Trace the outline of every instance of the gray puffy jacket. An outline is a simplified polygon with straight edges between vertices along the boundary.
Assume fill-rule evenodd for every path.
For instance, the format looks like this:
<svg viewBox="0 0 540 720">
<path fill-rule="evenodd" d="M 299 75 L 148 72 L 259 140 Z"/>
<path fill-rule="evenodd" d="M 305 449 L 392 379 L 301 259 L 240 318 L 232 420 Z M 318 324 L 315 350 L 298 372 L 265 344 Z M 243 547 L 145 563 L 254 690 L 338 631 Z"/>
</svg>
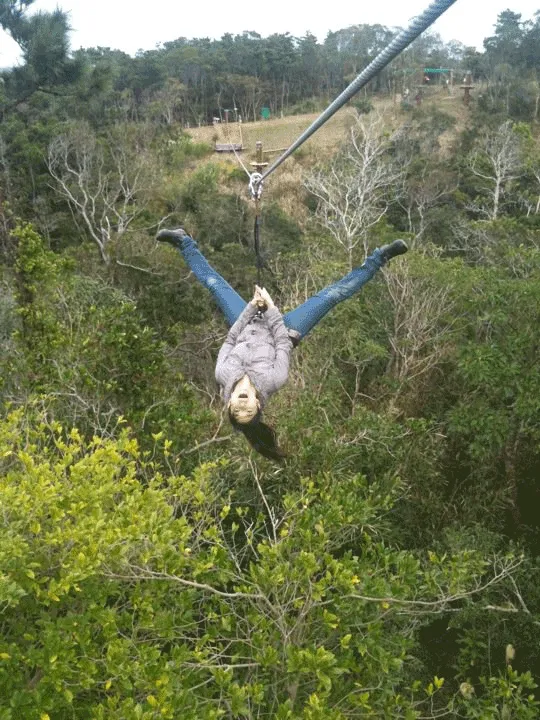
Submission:
<svg viewBox="0 0 540 720">
<path fill-rule="evenodd" d="M 290 352 L 293 346 L 280 311 L 274 307 L 268 309 L 262 316 L 258 315 L 256 306 L 249 303 L 229 331 L 227 338 L 218 355 L 215 373 L 216 380 L 221 387 L 221 391 L 224 402 L 228 403 L 235 383 L 247 374 L 258 392 L 262 408 L 270 396 L 282 387 L 286 382 L 288 377 Z"/>
</svg>

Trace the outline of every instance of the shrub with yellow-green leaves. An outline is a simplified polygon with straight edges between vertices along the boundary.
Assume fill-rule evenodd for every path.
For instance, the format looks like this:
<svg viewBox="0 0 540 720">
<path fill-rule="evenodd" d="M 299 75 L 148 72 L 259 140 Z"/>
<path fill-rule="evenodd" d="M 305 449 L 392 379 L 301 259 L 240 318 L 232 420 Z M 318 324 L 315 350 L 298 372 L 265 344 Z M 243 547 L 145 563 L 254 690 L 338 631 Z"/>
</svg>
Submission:
<svg viewBox="0 0 540 720">
<path fill-rule="evenodd" d="M 164 452 L 142 451 L 127 429 L 111 439 L 84 440 L 78 432 L 18 410 L 0 422 L 0 601 L 3 613 L 0 655 L 0 718 L 10 720 L 41 718 L 185 718 L 196 720 L 224 717 L 310 718 L 385 717 L 415 718 L 448 701 L 441 678 L 424 687 L 411 688 L 416 629 L 428 618 L 457 604 L 483 602 L 482 586 L 504 583 L 520 559 L 501 557 L 494 576 L 487 559 L 468 551 L 449 556 L 432 553 L 424 557 L 387 546 L 384 536 L 387 515 L 402 490 L 399 484 L 368 484 L 362 476 L 336 477 L 324 475 L 294 483 L 279 498 L 264 490 L 265 477 L 254 476 L 251 502 L 239 503 L 224 484 L 230 469 L 218 463 L 199 466 L 190 476 L 178 475 L 166 441 L 158 434 L 153 440 Z"/>
</svg>

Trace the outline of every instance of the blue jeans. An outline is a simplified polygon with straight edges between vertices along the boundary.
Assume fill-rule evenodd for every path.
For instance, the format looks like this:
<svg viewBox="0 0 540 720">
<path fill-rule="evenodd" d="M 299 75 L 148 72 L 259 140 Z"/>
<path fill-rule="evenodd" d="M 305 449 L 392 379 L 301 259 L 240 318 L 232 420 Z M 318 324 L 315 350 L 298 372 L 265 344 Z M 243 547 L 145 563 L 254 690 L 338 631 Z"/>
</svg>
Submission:
<svg viewBox="0 0 540 720">
<path fill-rule="evenodd" d="M 283 316 L 285 326 L 298 332 L 303 339 L 329 311 L 339 303 L 351 297 L 363 287 L 386 262 L 380 249 L 376 249 L 362 264 L 338 281 L 326 287 L 295 309 Z M 185 236 L 179 249 L 189 267 L 195 276 L 211 293 L 225 316 L 227 323 L 232 326 L 246 306 L 246 302 L 208 262 L 199 250 L 192 238 Z"/>
</svg>

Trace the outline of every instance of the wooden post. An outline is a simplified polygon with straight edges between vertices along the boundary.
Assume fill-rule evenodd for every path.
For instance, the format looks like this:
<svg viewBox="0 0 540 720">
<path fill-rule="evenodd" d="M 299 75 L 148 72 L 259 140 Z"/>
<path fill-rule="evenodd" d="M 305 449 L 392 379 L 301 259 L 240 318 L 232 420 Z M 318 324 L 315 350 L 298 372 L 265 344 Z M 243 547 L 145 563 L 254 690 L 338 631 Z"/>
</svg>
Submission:
<svg viewBox="0 0 540 720">
<path fill-rule="evenodd" d="M 465 105 L 469 107 L 471 99 L 470 91 L 475 87 L 472 83 L 472 74 L 470 71 L 466 73 L 465 82 L 461 87 L 464 91 L 464 96 L 463 100 Z"/>
<path fill-rule="evenodd" d="M 262 173 L 263 169 L 270 163 L 265 162 L 263 158 L 263 145 L 262 141 L 256 141 L 256 158 L 255 162 L 251 162 L 250 165 L 254 167 L 258 173 Z"/>
</svg>

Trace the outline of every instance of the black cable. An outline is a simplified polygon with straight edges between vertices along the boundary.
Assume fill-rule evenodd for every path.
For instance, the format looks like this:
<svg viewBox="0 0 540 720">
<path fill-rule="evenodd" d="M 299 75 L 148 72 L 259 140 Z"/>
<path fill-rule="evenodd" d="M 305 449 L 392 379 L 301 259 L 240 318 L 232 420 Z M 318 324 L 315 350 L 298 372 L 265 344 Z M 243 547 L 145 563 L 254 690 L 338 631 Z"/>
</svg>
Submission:
<svg viewBox="0 0 540 720">
<path fill-rule="evenodd" d="M 262 270 L 264 263 L 263 259 L 261 255 L 260 242 L 260 215 L 258 211 L 255 216 L 254 227 L 254 248 L 256 256 L 257 278 L 257 285 L 262 286 Z"/>
</svg>

